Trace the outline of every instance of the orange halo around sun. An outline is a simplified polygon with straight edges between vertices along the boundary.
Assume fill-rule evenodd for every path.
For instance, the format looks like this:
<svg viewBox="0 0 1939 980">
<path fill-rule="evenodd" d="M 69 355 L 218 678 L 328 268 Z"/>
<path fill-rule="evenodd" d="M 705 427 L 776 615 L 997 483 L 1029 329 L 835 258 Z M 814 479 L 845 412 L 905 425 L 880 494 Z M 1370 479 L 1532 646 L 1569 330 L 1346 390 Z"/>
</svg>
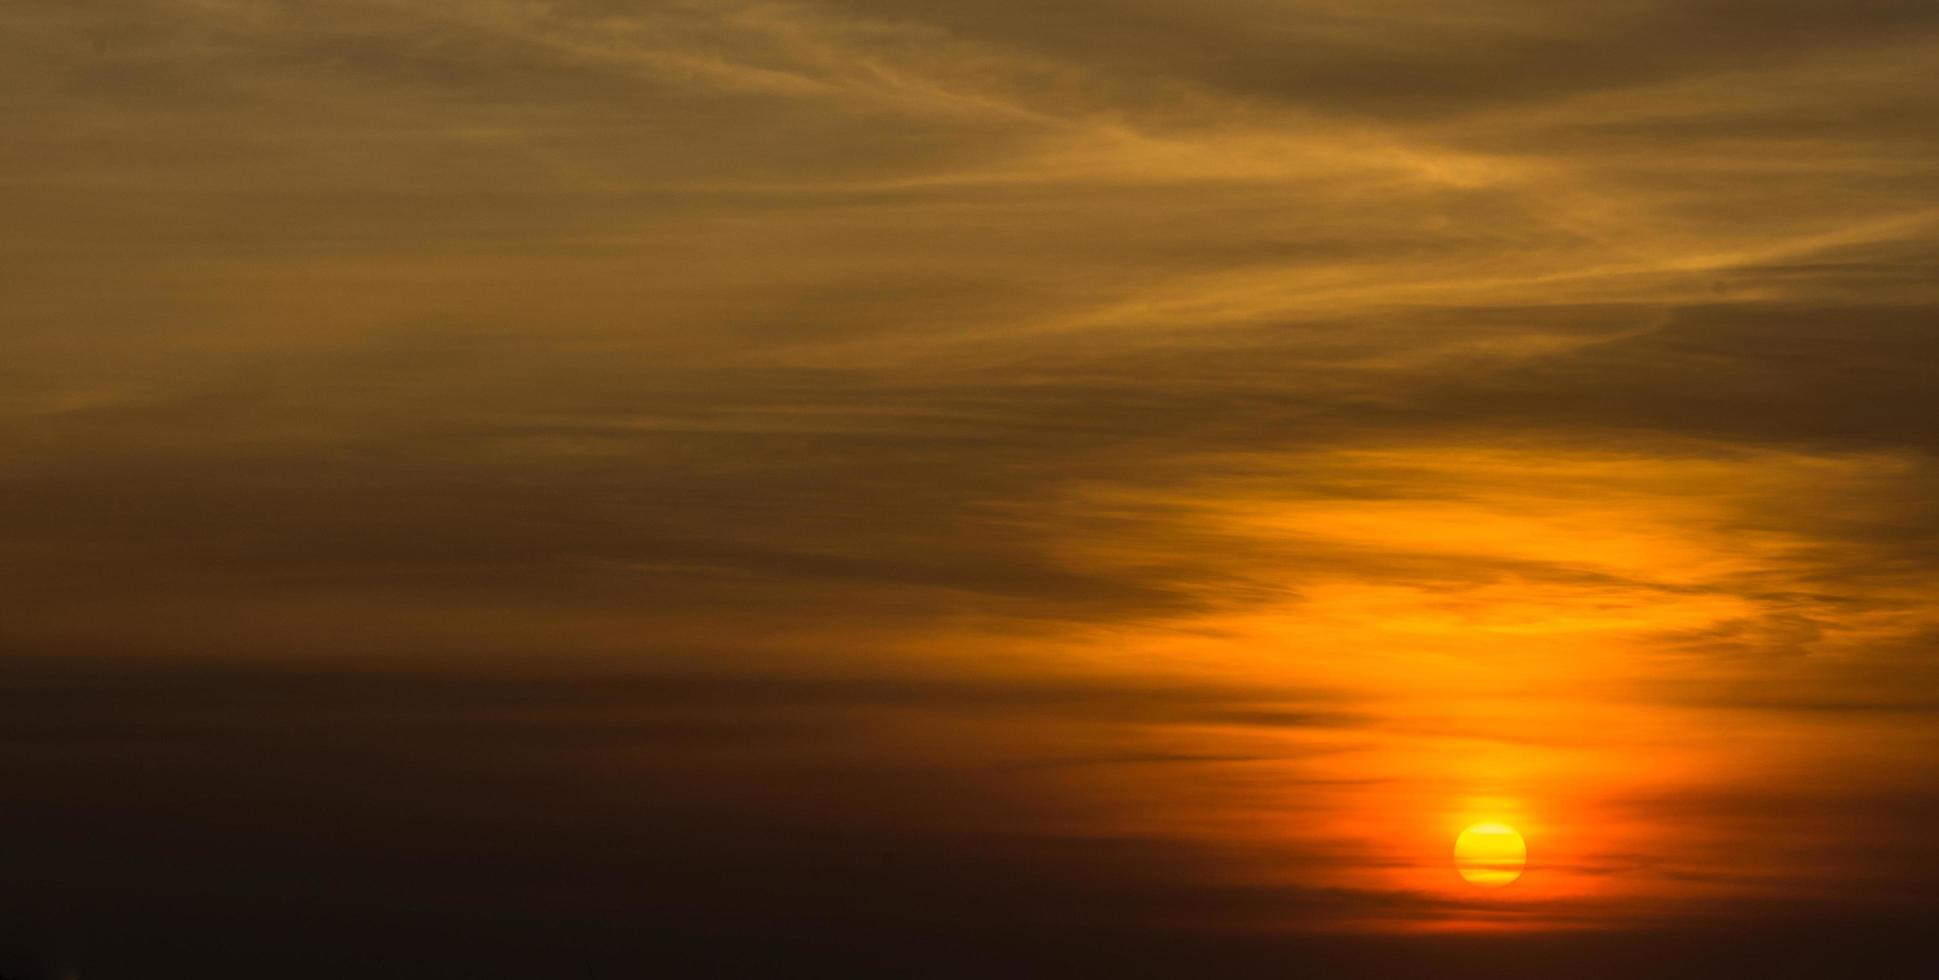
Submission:
<svg viewBox="0 0 1939 980">
<path fill-rule="evenodd" d="M 1461 876 L 1471 884 L 1489 888 L 1506 886 L 1521 877 L 1526 864 L 1526 843 L 1518 831 L 1503 823 L 1491 821 L 1474 824 L 1464 830 L 1456 840 L 1454 850 L 1455 865 Z"/>
</svg>

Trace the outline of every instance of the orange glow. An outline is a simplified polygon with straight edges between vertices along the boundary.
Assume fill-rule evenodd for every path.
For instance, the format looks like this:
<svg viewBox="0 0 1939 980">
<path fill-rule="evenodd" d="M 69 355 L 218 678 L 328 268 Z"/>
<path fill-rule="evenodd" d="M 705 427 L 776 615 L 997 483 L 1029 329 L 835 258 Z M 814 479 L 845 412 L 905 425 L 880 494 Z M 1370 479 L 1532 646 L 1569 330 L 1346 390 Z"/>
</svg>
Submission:
<svg viewBox="0 0 1939 980">
<path fill-rule="evenodd" d="M 1744 713 L 1701 694 L 1746 683 L 1829 684 L 1846 653 L 1925 623 L 1912 583 L 1876 582 L 1867 605 L 1798 607 L 1818 563 L 1838 558 L 1811 525 L 1781 515 L 1818 501 L 1886 498 L 1907 464 L 1889 456 L 1602 454 L 1561 447 L 1394 446 L 1302 458 L 1301 477 L 1342 487 L 1336 495 L 1284 491 L 1274 461 L 1208 461 L 1201 481 L 1165 491 L 1100 488 L 1085 493 L 1091 508 L 1155 516 L 1139 535 L 1068 541 L 1068 561 L 1083 569 L 1162 566 L 1201 570 L 1205 612 L 1117 633 L 1105 648 L 1080 635 L 1065 650 L 1087 669 L 1125 671 L 1124 663 L 1269 691 L 1319 691 L 1352 708 L 1352 725 L 1275 725 L 1273 695 L 1233 724 L 1152 726 L 1146 735 L 1168 751 L 1261 759 L 1205 773 L 1206 786 L 1181 792 L 1182 775 L 1118 792 L 1137 799 L 1132 829 L 1284 851 L 1287 865 L 1232 871 L 1285 885 L 1420 897 L 1420 910 L 1371 907 L 1338 927 L 1379 931 L 1530 930 L 1612 926 L 1639 910 L 1753 895 L 1814 868 L 1814 854 L 1791 839 L 1795 829 L 1696 806 L 1655 809 L 1667 801 L 1760 785 L 1781 766 L 1821 784 L 1862 778 L 1863 765 L 1840 774 L 1831 758 L 1911 751 L 1919 733 L 1885 714 L 1868 740 L 1826 739 L 1859 723 L 1833 714 Z M 1779 664 L 1733 659 L 1728 650 L 1787 642 L 1794 620 L 1811 616 L 1818 659 Z M 1723 727 L 1733 738 L 1692 740 L 1688 733 Z M 1528 865 L 1525 838 L 1539 842 L 1539 865 Z M 1457 874 L 1450 874 L 1449 842 L 1459 837 Z"/>
</svg>

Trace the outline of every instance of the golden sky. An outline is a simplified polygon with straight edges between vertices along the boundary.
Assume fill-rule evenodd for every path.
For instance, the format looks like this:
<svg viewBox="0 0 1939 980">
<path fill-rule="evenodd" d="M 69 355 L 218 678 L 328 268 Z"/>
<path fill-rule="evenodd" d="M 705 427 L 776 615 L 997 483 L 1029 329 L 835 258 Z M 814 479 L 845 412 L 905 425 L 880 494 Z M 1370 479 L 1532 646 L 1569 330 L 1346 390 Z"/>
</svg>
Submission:
<svg viewBox="0 0 1939 980">
<path fill-rule="evenodd" d="M 1657 935 L 1668 929 L 1928 920 L 1939 874 L 1939 184 L 1939 4 L 1885 0 L 1473 0 L 807 0 L 11 0 L 0 17 L 0 645 L 5 651 L 0 867 L 68 897 L 45 915 L 9 905 L 25 941 L 112 977 L 194 930 L 167 915 L 246 920 L 272 875 L 347 869 L 297 909 L 384 938 L 413 904 L 455 902 L 453 931 L 506 920 L 524 952 L 603 948 L 574 929 L 670 914 L 707 935 L 931 928 L 1271 937 Z M 1454 872 L 1455 835 L 1490 820 L 1526 836 L 1528 871 L 1504 889 L 1476 889 Z M 196 912 L 129 912 L 173 872 L 132 872 L 166 850 L 212 863 Z M 494 868 L 503 897 L 440 864 Z M 528 876 L 577 911 L 545 919 Z"/>
</svg>

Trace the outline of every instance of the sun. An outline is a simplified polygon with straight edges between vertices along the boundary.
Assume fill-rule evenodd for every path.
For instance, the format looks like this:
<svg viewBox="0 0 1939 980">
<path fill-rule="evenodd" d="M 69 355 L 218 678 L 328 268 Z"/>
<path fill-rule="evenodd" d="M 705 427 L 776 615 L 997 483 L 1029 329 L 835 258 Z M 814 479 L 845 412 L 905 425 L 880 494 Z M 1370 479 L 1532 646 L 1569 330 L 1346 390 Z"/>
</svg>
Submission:
<svg viewBox="0 0 1939 980">
<path fill-rule="evenodd" d="M 1462 877 L 1471 884 L 1491 888 L 1505 886 L 1520 878 L 1526 863 L 1526 844 L 1521 834 L 1507 824 L 1491 821 L 1474 824 L 1464 830 L 1456 840 L 1454 848 L 1455 865 Z"/>
</svg>

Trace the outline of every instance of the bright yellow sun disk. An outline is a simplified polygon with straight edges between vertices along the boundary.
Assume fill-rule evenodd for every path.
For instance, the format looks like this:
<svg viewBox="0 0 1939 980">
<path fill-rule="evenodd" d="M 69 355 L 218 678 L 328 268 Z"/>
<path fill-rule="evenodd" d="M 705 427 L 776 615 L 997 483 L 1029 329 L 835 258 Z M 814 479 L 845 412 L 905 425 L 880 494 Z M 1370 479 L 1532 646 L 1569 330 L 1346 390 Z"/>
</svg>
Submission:
<svg viewBox="0 0 1939 980">
<path fill-rule="evenodd" d="M 1470 883 L 1484 887 L 1499 887 L 1507 885 L 1520 878 L 1526 863 L 1526 844 L 1521 835 L 1513 828 L 1503 823 L 1490 821 L 1471 825 L 1459 835 L 1454 848 L 1455 864 L 1462 877 Z"/>
</svg>

